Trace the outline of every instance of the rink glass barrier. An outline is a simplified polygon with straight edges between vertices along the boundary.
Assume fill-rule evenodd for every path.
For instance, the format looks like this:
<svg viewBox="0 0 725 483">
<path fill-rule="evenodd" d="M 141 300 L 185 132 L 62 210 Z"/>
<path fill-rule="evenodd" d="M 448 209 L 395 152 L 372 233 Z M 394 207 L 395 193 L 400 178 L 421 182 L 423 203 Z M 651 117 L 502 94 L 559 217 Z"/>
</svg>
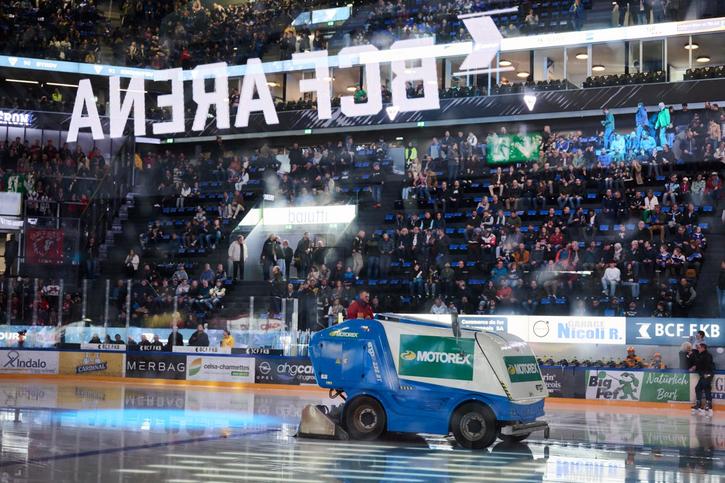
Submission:
<svg viewBox="0 0 725 483">
<path fill-rule="evenodd" d="M 229 353 L 221 347 L 177 347 L 173 352 L 155 351 L 126 351 L 122 348 L 103 344 L 83 344 L 79 350 L 0 348 L 0 377 L 7 375 L 42 376 L 69 376 L 78 380 L 89 378 L 160 379 L 206 383 L 267 384 L 298 386 L 317 386 L 313 367 L 309 358 L 302 356 L 289 357 L 270 354 Z M 539 366 L 551 397 L 559 398 L 650 403 L 688 403 L 694 400 L 695 387 L 699 376 L 682 370 L 622 369 L 594 367 Z M 725 371 L 718 371 L 712 385 L 714 402 L 725 405 Z M 235 352 L 247 352 L 239 348 Z"/>
<path fill-rule="evenodd" d="M 306 354 L 310 331 L 298 331 L 299 301 L 293 298 L 265 297 L 246 297 L 233 294 L 218 300 L 212 298 L 179 294 L 168 295 L 148 284 L 144 285 L 137 279 L 110 280 L 106 279 L 82 279 L 79 284 L 69 285 L 64 279 L 18 278 L 0 280 L 0 347 L 47 348 L 77 348 L 83 343 L 126 344 L 132 341 L 139 345 L 145 340 L 153 342 L 156 335 L 164 350 L 168 349 L 172 327 L 176 327 L 186 345 L 199 324 L 203 325 L 211 347 L 221 347 L 225 329 L 230 332 L 233 340 L 230 348 L 238 352 L 254 352 L 260 350 L 266 354 L 293 356 Z M 316 310 L 308 308 L 305 316 L 319 327 L 327 326 L 329 321 Z"/>
</svg>

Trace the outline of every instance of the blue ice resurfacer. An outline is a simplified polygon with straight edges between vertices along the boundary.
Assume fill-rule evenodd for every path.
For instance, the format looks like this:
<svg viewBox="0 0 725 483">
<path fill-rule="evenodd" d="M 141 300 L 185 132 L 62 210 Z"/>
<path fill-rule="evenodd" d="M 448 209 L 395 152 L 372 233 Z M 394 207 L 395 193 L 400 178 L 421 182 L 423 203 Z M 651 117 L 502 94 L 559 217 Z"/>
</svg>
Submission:
<svg viewBox="0 0 725 483">
<path fill-rule="evenodd" d="M 309 351 L 318 385 L 330 389 L 331 398 L 342 396 L 345 404 L 329 409 L 323 406 L 307 406 L 303 412 L 300 434 L 368 440 L 375 439 L 385 432 L 453 434 L 458 443 L 467 448 L 486 448 L 499 437 L 505 441 L 521 441 L 534 431 L 543 430 L 548 438 L 548 424 L 536 419 L 544 415 L 544 399 L 548 394 L 534 355 L 524 341 L 510 334 L 460 328 L 456 316 L 449 323 L 435 322 L 404 316 L 380 314 L 374 320 L 349 320 L 319 332 L 310 339 Z"/>
</svg>

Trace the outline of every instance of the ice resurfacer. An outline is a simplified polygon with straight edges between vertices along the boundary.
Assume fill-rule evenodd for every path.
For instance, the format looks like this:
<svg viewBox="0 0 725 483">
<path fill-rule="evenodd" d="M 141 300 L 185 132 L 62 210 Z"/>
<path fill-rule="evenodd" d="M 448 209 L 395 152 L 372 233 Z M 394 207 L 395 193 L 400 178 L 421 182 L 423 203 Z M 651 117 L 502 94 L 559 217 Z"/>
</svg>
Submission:
<svg viewBox="0 0 725 483">
<path fill-rule="evenodd" d="M 330 398 L 341 397 L 345 403 L 330 408 L 310 405 L 304 409 L 299 434 L 305 436 L 373 440 L 385 432 L 453 434 L 458 443 L 467 448 L 486 448 L 499 437 L 505 441 L 521 441 L 535 431 L 543 430 L 548 438 L 548 424 L 536 419 L 544 415 L 544 399 L 548 394 L 534 354 L 523 340 L 510 334 L 461 328 L 455 315 L 448 324 L 382 314 L 371 320 L 349 320 L 314 334 L 309 344 L 309 352 L 318 384 L 330 390 Z"/>
</svg>

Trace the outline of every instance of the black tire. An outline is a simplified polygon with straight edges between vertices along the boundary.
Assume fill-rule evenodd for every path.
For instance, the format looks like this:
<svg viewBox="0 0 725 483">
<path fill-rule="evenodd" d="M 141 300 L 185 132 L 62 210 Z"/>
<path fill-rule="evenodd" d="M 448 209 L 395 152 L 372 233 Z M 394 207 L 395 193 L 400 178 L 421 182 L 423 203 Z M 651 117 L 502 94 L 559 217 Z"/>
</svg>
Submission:
<svg viewBox="0 0 725 483">
<path fill-rule="evenodd" d="M 487 447 L 494 443 L 498 434 L 495 415 L 489 407 L 481 403 L 475 402 L 468 402 L 456 409 L 451 419 L 451 430 L 458 444 L 465 448 L 476 449 L 482 449 Z"/>
<path fill-rule="evenodd" d="M 347 403 L 344 416 L 344 427 L 352 440 L 374 440 L 381 436 L 385 430 L 387 424 L 385 411 L 382 406 L 376 399 L 366 396 L 360 396 Z"/>
<path fill-rule="evenodd" d="M 503 443 L 509 444 L 513 444 L 518 443 L 525 440 L 529 435 L 530 437 L 530 433 L 519 435 L 514 436 L 512 435 L 504 435 L 499 431 L 498 437 L 502 440 Z"/>
</svg>

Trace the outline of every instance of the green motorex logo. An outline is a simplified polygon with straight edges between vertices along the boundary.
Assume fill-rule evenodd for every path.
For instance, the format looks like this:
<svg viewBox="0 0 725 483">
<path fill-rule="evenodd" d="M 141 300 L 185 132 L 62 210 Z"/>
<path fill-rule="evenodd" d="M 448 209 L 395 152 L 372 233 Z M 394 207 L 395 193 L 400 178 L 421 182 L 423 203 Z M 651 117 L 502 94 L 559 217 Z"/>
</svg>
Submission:
<svg viewBox="0 0 725 483">
<path fill-rule="evenodd" d="M 541 377 L 536 359 L 532 356 L 509 356 L 504 358 L 504 362 L 512 383 L 519 382 L 536 381 L 540 381 Z"/>
<path fill-rule="evenodd" d="M 464 380 L 473 380 L 474 346 L 474 339 L 458 339 L 447 337 L 400 335 L 399 362 L 399 375 Z"/>
</svg>

